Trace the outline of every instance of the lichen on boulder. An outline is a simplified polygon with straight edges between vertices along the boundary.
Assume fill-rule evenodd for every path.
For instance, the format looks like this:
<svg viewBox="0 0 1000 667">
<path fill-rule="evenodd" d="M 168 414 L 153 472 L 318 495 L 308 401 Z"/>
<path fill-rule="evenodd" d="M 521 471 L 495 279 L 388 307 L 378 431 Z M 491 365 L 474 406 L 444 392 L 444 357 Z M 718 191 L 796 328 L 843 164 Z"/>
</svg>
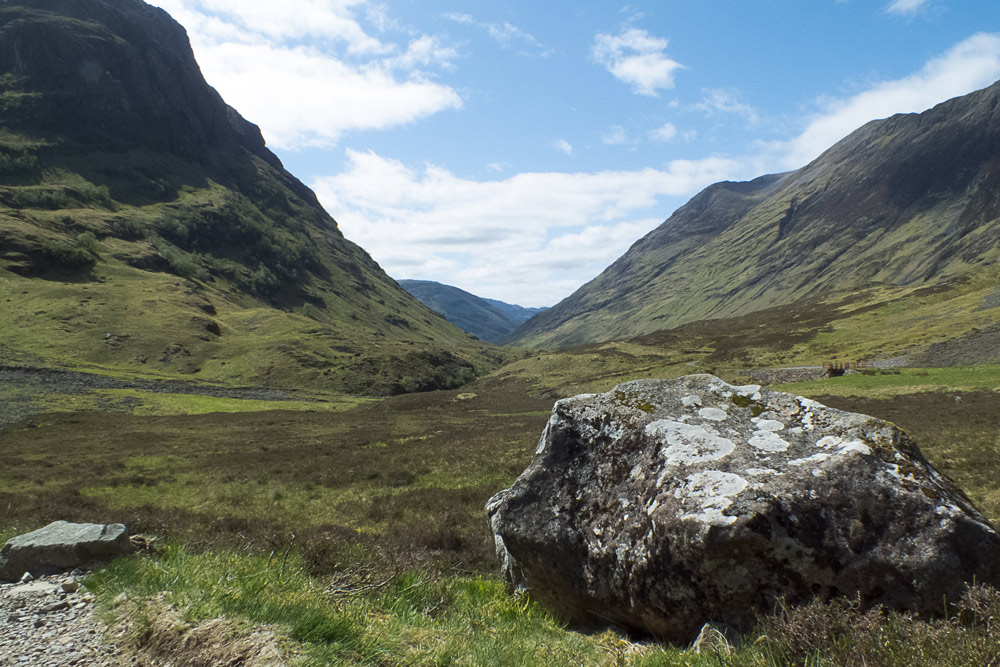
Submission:
<svg viewBox="0 0 1000 667">
<path fill-rule="evenodd" d="M 791 603 L 842 596 L 924 614 L 940 613 L 948 600 L 957 601 L 967 580 L 1000 585 L 1000 536 L 964 495 L 928 464 L 913 441 L 895 425 L 867 416 L 829 408 L 809 399 L 752 386 L 733 386 L 711 375 L 693 375 L 671 381 L 643 380 L 625 383 L 604 394 L 578 396 L 557 402 L 530 465 L 511 487 L 492 497 L 486 507 L 503 573 L 509 582 L 579 625 L 614 624 L 679 643 L 689 643 L 707 621 L 746 627 L 758 612 L 769 612 L 780 597 Z"/>
</svg>

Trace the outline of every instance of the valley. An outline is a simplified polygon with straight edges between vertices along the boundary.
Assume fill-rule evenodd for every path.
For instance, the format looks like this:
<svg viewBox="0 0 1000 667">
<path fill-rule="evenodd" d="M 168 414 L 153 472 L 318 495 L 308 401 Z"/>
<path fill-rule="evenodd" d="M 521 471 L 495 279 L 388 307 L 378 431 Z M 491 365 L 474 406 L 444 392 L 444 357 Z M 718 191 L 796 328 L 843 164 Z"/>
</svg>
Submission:
<svg viewBox="0 0 1000 667">
<path fill-rule="evenodd" d="M 493 545 L 481 508 L 490 495 L 510 484 L 529 462 L 556 396 L 606 387 L 631 377 L 671 377 L 697 370 L 694 359 L 627 371 L 623 361 L 654 363 L 634 342 L 628 347 L 555 353 L 524 359 L 457 390 L 353 401 L 339 394 L 311 394 L 306 402 L 145 392 L 137 389 L 83 389 L 40 384 L 29 392 L 39 411 L 0 431 L 0 501 L 6 509 L 7 535 L 56 519 L 122 521 L 157 544 L 151 555 L 129 559 L 93 576 L 88 584 L 114 613 L 133 619 L 160 612 L 111 602 L 122 592 L 137 601 L 157 593 L 184 609 L 191 625 L 222 615 L 291 628 L 296 652 L 317 664 L 436 661 L 456 650 L 494 664 L 517 664 L 517 656 L 549 649 L 554 652 L 543 664 L 613 664 L 614 651 L 628 651 L 627 665 L 699 664 L 690 653 L 608 632 L 589 636 L 567 630 L 541 610 L 509 597 L 496 578 Z M 858 374 L 778 387 L 838 407 L 890 419 L 915 437 L 931 463 L 962 487 L 991 520 L 1000 520 L 997 459 L 1000 365 L 957 368 L 904 368 L 895 373 Z M 970 628 L 965 635 L 936 635 L 891 645 L 892 656 L 919 664 L 960 664 L 989 649 Z M 780 632 L 763 644 L 743 647 L 731 665 L 757 665 L 764 655 L 798 655 Z M 849 631 L 857 651 L 871 638 L 845 627 L 818 648 L 832 655 L 854 656 L 841 642 Z M 332 606 L 323 592 L 331 587 L 357 588 Z M 2 389 L 5 398 L 28 389 L 20 382 Z M 921 631 L 902 618 L 893 620 L 906 633 Z M 231 583 L 207 588 L 206 580 L 220 577 Z M 614 377 L 592 374 L 595 366 L 604 366 Z M 790 618 L 777 617 L 760 623 L 790 623 Z M 263 592 L 267 605 L 249 603 Z"/>
<path fill-rule="evenodd" d="M 365 249 L 346 238 L 337 221 L 264 143 L 263 134 L 205 81 L 186 31 L 166 11 L 137 0 L 29 0 L 0 5 L 0 543 L 56 520 L 126 524 L 144 549 L 87 572 L 81 583 L 112 632 L 123 664 L 413 665 L 599 665 L 603 667 L 834 665 L 931 667 L 998 664 L 1000 592 L 978 586 L 934 618 L 838 598 L 793 607 L 781 599 L 741 630 L 740 639 L 699 651 L 611 625 L 580 629 L 503 582 L 484 506 L 526 470 L 559 399 L 605 392 L 629 380 L 709 374 L 736 385 L 757 384 L 892 422 L 914 437 L 927 461 L 964 492 L 990 523 L 1000 518 L 1000 82 L 924 111 L 869 122 L 799 170 L 708 186 L 593 279 L 552 308 L 524 308 L 428 280 L 394 280 Z M 259 664 L 237 648 L 262 636 L 279 657 Z M 383 196 L 400 183 L 394 171 Z"/>
</svg>

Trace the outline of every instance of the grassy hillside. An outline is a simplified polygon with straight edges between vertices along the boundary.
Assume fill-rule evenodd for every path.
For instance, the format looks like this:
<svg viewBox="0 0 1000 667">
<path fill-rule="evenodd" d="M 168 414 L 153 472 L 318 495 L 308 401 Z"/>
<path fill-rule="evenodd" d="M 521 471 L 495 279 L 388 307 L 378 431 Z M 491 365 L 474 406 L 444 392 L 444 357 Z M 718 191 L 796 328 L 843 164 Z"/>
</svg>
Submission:
<svg viewBox="0 0 1000 667">
<path fill-rule="evenodd" d="M 163 12 L 136 0 L 83 0 L 77 3 L 35 0 L 0 7 L 0 284 L 6 297 L 0 301 L 0 351 L 9 363 L 77 368 L 238 384 L 307 387 L 380 394 L 458 385 L 497 365 L 500 353 L 448 324 L 405 292 L 360 248 L 346 240 L 313 195 L 266 148 L 257 128 L 240 117 L 203 81 L 182 28 Z M 65 59 L 94 64 L 93 77 L 65 69 Z"/>
<path fill-rule="evenodd" d="M 753 369 L 806 366 L 821 370 L 824 363 L 886 360 L 903 365 L 930 366 L 1000 364 L 1000 304 L 997 299 L 1000 270 L 991 267 L 946 284 L 928 288 L 881 286 L 769 308 L 738 317 L 700 321 L 621 341 L 587 344 L 561 350 L 533 352 L 504 366 L 498 373 L 531 385 L 537 392 L 556 397 L 607 390 L 624 380 L 645 377 L 672 377 L 697 372 L 709 372 L 746 381 Z"/>
<path fill-rule="evenodd" d="M 705 319 L 731 317 L 812 298 L 875 286 L 926 286 L 946 283 L 1000 260 L 1000 83 L 983 90 L 944 103 L 922 114 L 901 115 L 865 125 L 801 170 L 744 183 L 720 183 L 707 188 L 587 285 L 550 310 L 534 318 L 513 335 L 519 345 L 550 348 L 626 338 Z"/>
</svg>

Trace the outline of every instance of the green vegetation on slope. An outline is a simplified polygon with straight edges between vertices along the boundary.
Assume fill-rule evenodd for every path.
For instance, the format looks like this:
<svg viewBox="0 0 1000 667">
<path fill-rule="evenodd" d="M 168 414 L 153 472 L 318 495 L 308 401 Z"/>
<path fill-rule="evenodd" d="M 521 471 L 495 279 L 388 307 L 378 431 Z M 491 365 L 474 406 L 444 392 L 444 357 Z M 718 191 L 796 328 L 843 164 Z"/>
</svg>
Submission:
<svg viewBox="0 0 1000 667">
<path fill-rule="evenodd" d="M 500 377 L 517 379 L 554 398 L 580 393 L 605 391 L 622 381 L 644 377 L 671 377 L 698 372 L 709 372 L 744 382 L 752 369 L 808 366 L 821 367 L 824 363 L 890 359 L 915 365 L 974 364 L 1000 364 L 1000 301 L 996 298 L 1000 271 L 991 267 L 978 270 L 961 280 L 932 287 L 900 287 L 882 286 L 760 310 L 743 316 L 695 322 L 627 340 L 583 345 L 557 351 L 528 353 L 497 371 Z"/>
<path fill-rule="evenodd" d="M 997 149 L 1000 124 L 1000 82 L 988 88 L 944 103 L 922 114 L 901 115 L 867 124 L 798 171 L 742 183 L 718 183 L 703 191 L 593 280 L 555 307 L 535 317 L 514 334 L 519 345 L 553 348 L 626 338 L 709 318 L 726 318 L 821 296 L 879 286 L 927 286 L 947 283 L 1000 260 L 1000 228 Z"/>
<path fill-rule="evenodd" d="M 457 386 L 499 364 L 501 353 L 444 322 L 393 282 L 363 250 L 346 240 L 309 190 L 284 170 L 253 125 L 241 118 L 203 81 L 182 28 L 164 13 L 137 0 L 116 4 L 88 0 L 72 3 L 37 0 L 0 7 L 0 38 L 18 48 L 0 55 L 0 214 L 0 353 L 14 363 L 165 377 L 187 377 L 217 383 L 298 387 L 377 395 Z M 101 76 L 83 77 L 65 61 L 99 63 Z"/>
</svg>

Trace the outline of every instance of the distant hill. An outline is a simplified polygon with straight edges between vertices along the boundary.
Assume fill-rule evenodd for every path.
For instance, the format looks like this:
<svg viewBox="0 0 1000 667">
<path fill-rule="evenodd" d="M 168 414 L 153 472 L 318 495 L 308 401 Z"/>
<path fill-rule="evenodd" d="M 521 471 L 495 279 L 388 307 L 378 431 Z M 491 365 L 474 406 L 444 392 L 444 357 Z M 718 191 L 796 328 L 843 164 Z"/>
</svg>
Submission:
<svg viewBox="0 0 1000 667">
<path fill-rule="evenodd" d="M 1000 261 L 1000 88 L 999 84 L 941 104 L 921 114 L 906 114 L 867 123 L 800 170 L 741 183 L 723 182 L 708 187 L 632 247 L 600 275 L 553 308 L 531 319 L 512 336 L 517 344 L 539 347 L 557 347 L 632 337 L 701 320 L 731 317 L 819 296 L 878 286 L 934 285 L 965 278 Z"/>
<path fill-rule="evenodd" d="M 529 308 L 506 303 L 498 300 L 483 298 L 483 300 L 501 311 L 519 323 L 523 323 L 535 315 L 548 309 L 547 307 L 543 307 Z"/>
<path fill-rule="evenodd" d="M 14 364 L 64 367 L 248 385 L 297 386 L 379 394 L 454 386 L 496 366 L 502 353 L 450 325 L 399 287 L 363 250 L 346 239 L 313 194 L 266 147 L 260 131 L 226 103 L 203 79 L 185 32 L 165 11 L 135 0 L 26 0 L 0 4 L 0 290 L 0 358 Z"/>
<path fill-rule="evenodd" d="M 432 281 L 414 280 L 398 280 L 399 284 L 423 303 L 446 318 L 451 323 L 485 341 L 500 343 L 523 322 L 542 309 L 525 308 L 500 301 L 482 298 L 455 287 Z"/>
</svg>

